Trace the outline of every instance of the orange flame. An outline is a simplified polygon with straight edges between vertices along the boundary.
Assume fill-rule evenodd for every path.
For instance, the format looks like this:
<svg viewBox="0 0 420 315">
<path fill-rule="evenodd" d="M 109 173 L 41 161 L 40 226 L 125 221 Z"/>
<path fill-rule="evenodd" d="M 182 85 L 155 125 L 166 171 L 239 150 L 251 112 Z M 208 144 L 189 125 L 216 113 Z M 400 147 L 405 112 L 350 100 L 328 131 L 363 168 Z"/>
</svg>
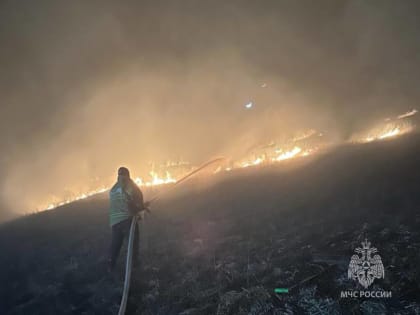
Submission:
<svg viewBox="0 0 420 315">
<path fill-rule="evenodd" d="M 297 158 L 302 158 L 316 153 L 323 147 L 329 143 L 321 144 L 318 141 L 315 145 L 311 140 L 315 138 L 319 141 L 324 135 L 313 129 L 310 129 L 294 137 L 283 146 L 279 146 L 272 142 L 268 145 L 261 147 L 248 157 L 236 161 L 232 161 L 230 165 L 224 167 L 220 166 L 212 173 L 227 172 L 235 169 L 259 166 L 265 164 L 277 163 L 285 160 Z M 398 116 L 393 120 L 389 118 L 385 120 L 386 123 L 375 127 L 366 132 L 361 134 L 357 134 L 350 139 L 351 142 L 359 142 L 363 143 L 392 138 L 412 131 L 415 127 L 404 118 L 410 117 L 416 114 L 417 110 L 414 109 L 410 111 Z M 149 172 L 150 180 L 146 181 L 143 178 L 137 177 L 133 180 L 139 187 L 148 187 L 175 183 L 177 179 L 183 176 L 191 170 L 189 162 L 168 162 L 157 172 L 153 169 Z M 56 200 L 59 198 L 51 198 L 55 202 L 50 202 L 40 208 L 44 210 L 48 210 L 101 193 L 108 191 L 110 187 L 102 186 L 101 188 L 77 195 L 71 198 L 59 201 Z M 168 171 L 181 167 L 181 171 L 175 176 Z M 163 176 L 158 174 L 166 174 Z"/>
</svg>

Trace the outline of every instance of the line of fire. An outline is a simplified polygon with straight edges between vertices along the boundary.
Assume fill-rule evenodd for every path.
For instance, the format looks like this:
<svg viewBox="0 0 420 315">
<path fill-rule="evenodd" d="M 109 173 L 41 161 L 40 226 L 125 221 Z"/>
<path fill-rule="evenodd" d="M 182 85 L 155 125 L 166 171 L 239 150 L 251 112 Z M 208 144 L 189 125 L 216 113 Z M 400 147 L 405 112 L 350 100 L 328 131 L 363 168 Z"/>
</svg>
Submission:
<svg viewBox="0 0 420 315">
<path fill-rule="evenodd" d="M 309 156 L 320 153 L 335 145 L 339 145 L 340 143 L 335 142 L 331 136 L 321 131 L 310 129 L 298 133 L 292 138 L 281 141 L 274 141 L 247 149 L 244 156 L 236 159 L 229 158 L 225 163 L 216 167 L 212 173 L 227 172 L 237 169 L 252 167 L 261 167 L 286 160 L 303 158 Z M 402 135 L 415 131 L 417 110 L 413 109 L 392 118 L 386 118 L 371 128 L 354 134 L 348 141 L 348 143 L 367 143 L 375 141 L 390 140 Z M 196 167 L 187 161 L 179 160 L 181 161 L 167 161 L 163 164 L 159 164 L 154 162 L 149 162 L 150 170 L 144 177 L 137 177 L 133 180 L 141 187 L 149 187 L 175 183 L 178 179 Z M 99 186 L 89 191 L 76 193 L 67 189 L 67 196 L 51 196 L 48 201 L 37 207 L 36 212 L 44 210 L 48 210 L 107 191 L 110 186 L 109 182 L 105 181 L 101 183 L 99 179 L 95 179 L 95 183 Z"/>
</svg>

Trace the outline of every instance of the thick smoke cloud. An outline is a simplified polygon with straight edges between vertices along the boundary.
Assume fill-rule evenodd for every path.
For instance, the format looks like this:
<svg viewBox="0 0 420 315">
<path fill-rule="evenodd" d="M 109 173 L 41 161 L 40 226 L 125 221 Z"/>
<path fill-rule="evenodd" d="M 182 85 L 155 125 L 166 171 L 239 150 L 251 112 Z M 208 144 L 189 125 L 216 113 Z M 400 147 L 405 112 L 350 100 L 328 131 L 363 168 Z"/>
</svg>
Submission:
<svg viewBox="0 0 420 315">
<path fill-rule="evenodd" d="M 122 164 L 127 165 L 140 176 L 150 169 L 148 162 L 183 159 L 196 163 L 218 154 L 235 155 L 251 146 L 303 129 L 314 128 L 327 131 L 343 139 L 374 121 L 415 107 L 419 98 L 419 40 L 418 2 L 414 1 L 274 1 L 138 1 L 115 3 L 100 1 L 45 1 L 27 2 L 5 1 L 0 5 L 0 98 L 1 106 L 0 129 L 0 184 L 1 216 L 31 210 L 51 195 L 65 195 L 65 191 L 82 191 L 112 180 L 116 167 Z M 254 110 L 245 112 L 243 105 L 252 100 L 255 104 Z"/>
</svg>

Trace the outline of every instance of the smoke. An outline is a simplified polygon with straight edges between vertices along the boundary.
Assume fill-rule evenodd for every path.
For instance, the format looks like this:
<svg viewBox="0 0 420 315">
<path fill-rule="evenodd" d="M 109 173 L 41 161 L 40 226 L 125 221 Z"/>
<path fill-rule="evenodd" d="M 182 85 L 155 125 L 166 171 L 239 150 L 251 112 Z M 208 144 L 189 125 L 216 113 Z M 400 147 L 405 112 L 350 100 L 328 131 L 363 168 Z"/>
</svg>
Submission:
<svg viewBox="0 0 420 315">
<path fill-rule="evenodd" d="M 374 121 L 415 107 L 420 94 L 415 83 L 419 81 L 418 62 L 418 3 L 414 1 L 229 1 L 143 1 L 119 3 L 74 1 L 70 2 L 45 1 L 23 2 L 5 1 L 0 6 L 0 98 L 1 106 L 0 129 L 0 176 L 1 213 L 30 211 L 50 197 L 82 192 L 113 181 L 116 168 L 121 165 L 129 166 L 135 175 L 144 175 L 151 167 L 151 162 L 183 159 L 197 164 L 215 155 L 238 155 L 253 146 L 309 128 L 325 131 L 344 139 Z M 248 111 L 243 106 L 251 100 L 255 105 Z"/>
</svg>

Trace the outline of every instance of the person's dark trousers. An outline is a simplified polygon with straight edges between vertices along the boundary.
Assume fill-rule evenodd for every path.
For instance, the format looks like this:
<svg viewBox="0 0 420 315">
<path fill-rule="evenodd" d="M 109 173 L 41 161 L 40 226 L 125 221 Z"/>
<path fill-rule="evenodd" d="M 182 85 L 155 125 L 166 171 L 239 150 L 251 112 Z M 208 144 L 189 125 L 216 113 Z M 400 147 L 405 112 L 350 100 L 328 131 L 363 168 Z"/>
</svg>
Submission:
<svg viewBox="0 0 420 315">
<path fill-rule="evenodd" d="M 112 237 L 110 250 L 109 267 L 111 271 L 114 270 L 117 261 L 124 239 L 127 239 L 127 245 L 129 236 L 131 223 L 132 219 L 130 218 L 112 226 Z M 133 253 L 133 266 L 137 265 L 139 257 L 139 242 L 138 223 L 136 223 L 136 227 L 134 236 Z"/>
</svg>

